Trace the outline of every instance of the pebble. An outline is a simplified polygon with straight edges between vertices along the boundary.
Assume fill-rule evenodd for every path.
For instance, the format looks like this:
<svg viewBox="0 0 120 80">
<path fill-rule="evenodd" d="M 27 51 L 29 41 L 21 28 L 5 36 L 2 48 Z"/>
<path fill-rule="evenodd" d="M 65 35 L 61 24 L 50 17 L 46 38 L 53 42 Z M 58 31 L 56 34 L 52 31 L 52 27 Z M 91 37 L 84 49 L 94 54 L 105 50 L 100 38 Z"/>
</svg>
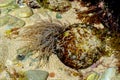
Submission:
<svg viewBox="0 0 120 80">
<path fill-rule="evenodd" d="M 51 78 L 55 77 L 55 73 L 54 72 L 50 72 L 49 75 L 49 77 L 53 77 Z"/>
<path fill-rule="evenodd" d="M 17 59 L 22 61 L 23 59 L 24 61 L 25 55 L 21 54 L 20 54 L 18 56 L 17 54 Z"/>
<path fill-rule="evenodd" d="M 60 13 L 56 13 L 56 17 L 57 19 L 61 19 L 62 17 Z"/>
<path fill-rule="evenodd" d="M 97 73 L 94 73 L 90 74 L 87 78 L 87 80 L 98 80 L 99 76 Z"/>
<path fill-rule="evenodd" d="M 25 72 L 25 77 L 26 75 L 27 80 L 47 80 L 48 76 L 48 72 L 40 70 L 30 70 Z"/>
<path fill-rule="evenodd" d="M 7 15 L 0 17 L 0 27 L 7 26 L 5 27 L 7 31 L 8 30 L 14 28 L 19 28 L 24 26 L 25 24 L 26 23 L 22 20 L 18 18 L 8 14 L 9 15 Z"/>
<path fill-rule="evenodd" d="M 33 15 L 33 12 L 31 8 L 26 6 L 24 7 L 19 8 L 12 12 L 17 16 L 23 18 L 27 18 Z"/>
</svg>

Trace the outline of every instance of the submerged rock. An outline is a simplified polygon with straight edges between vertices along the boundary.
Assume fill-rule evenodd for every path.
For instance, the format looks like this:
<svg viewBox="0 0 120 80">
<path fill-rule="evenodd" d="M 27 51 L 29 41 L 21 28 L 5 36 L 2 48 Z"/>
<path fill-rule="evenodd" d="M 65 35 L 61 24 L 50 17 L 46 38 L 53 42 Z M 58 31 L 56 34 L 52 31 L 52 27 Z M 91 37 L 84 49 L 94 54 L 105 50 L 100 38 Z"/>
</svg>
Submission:
<svg viewBox="0 0 120 80">
<path fill-rule="evenodd" d="M 25 77 L 26 75 L 27 80 L 47 80 L 48 74 L 48 72 L 40 70 L 30 70 L 25 72 Z"/>
<path fill-rule="evenodd" d="M 12 28 L 16 28 L 14 27 L 18 28 L 23 27 L 25 24 L 26 23 L 22 20 L 18 18 L 11 15 L 7 15 L 0 17 L 0 27 L 6 26 L 6 28 L 7 30 Z"/>
<path fill-rule="evenodd" d="M 0 0 L 0 11 L 1 15 L 5 15 L 9 13 L 11 11 L 19 7 L 15 2 L 15 0 Z"/>
<path fill-rule="evenodd" d="M 22 7 L 15 10 L 14 13 L 15 15 L 21 17 L 21 18 L 25 18 L 29 17 L 33 15 L 33 12 L 31 8 L 26 6 L 27 7 Z"/>
</svg>

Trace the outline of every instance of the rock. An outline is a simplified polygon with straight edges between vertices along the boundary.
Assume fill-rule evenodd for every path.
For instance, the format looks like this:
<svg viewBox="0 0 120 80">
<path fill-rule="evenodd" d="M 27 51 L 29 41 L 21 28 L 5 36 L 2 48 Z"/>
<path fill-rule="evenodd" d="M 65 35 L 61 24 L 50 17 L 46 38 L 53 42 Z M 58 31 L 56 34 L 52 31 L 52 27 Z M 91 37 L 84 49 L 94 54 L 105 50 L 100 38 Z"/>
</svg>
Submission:
<svg viewBox="0 0 120 80">
<path fill-rule="evenodd" d="M 14 11 L 15 15 L 21 17 L 21 18 L 25 18 L 29 17 L 33 15 L 33 12 L 31 8 L 26 6 L 27 7 L 22 7 L 17 9 Z"/>
<path fill-rule="evenodd" d="M 26 23 L 22 20 L 18 18 L 11 15 L 7 15 L 0 17 L 0 27 L 7 26 L 5 28 L 8 30 L 12 28 L 19 28 L 24 26 L 25 24 Z"/>
<path fill-rule="evenodd" d="M 48 72 L 40 70 L 30 70 L 25 72 L 25 77 L 26 75 L 27 80 L 47 80 L 48 74 Z"/>
<path fill-rule="evenodd" d="M 15 1 L 16 0 L 0 0 L 0 7 L 4 7 L 7 6 Z"/>
<path fill-rule="evenodd" d="M 109 68 L 106 70 L 105 71 L 101 76 L 99 79 L 100 80 L 111 80 L 115 77 L 116 73 L 116 68 Z"/>
<path fill-rule="evenodd" d="M 18 8 L 18 5 L 16 4 L 12 4 L 14 5 L 10 5 L 3 8 L 1 8 L 1 15 L 5 15 L 8 14 L 8 13 L 13 11 L 14 10 Z"/>
<path fill-rule="evenodd" d="M 7 14 L 11 11 L 19 7 L 15 2 L 15 0 L 0 0 L 0 8 L 1 12 L 0 10 L 1 14 L 2 15 L 3 15 Z"/>
</svg>

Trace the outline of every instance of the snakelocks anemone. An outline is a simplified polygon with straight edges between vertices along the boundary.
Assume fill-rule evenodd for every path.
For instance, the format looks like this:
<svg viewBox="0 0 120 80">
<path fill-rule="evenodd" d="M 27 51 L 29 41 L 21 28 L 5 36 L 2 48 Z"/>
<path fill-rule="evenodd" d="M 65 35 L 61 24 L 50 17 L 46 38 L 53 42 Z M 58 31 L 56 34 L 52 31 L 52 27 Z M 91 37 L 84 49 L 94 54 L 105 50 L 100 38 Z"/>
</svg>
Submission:
<svg viewBox="0 0 120 80">
<path fill-rule="evenodd" d="M 80 23 L 74 24 L 68 26 L 64 25 L 61 24 L 63 23 L 53 21 L 53 22 L 46 21 L 42 21 L 33 25 L 26 27 L 24 31 L 20 35 L 25 39 L 30 41 L 29 45 L 30 45 L 32 50 L 35 50 L 42 51 L 42 54 L 40 54 L 40 57 L 47 58 L 47 59 L 49 58 L 51 54 L 56 54 L 61 61 L 63 63 L 67 66 L 77 70 L 86 68 L 90 66 L 102 57 L 102 56 L 107 55 L 112 51 L 119 51 L 120 47 L 119 43 L 120 41 L 120 37 L 113 37 L 116 35 L 110 35 L 114 33 L 110 33 L 107 28 L 102 29 L 98 29 L 91 25 L 84 24 Z M 112 49 L 116 47 L 112 47 L 113 41 L 113 40 L 115 41 L 114 44 L 115 42 L 114 46 L 118 45 L 116 48 L 117 49 Z M 109 47 L 108 49 L 106 48 Z"/>
</svg>

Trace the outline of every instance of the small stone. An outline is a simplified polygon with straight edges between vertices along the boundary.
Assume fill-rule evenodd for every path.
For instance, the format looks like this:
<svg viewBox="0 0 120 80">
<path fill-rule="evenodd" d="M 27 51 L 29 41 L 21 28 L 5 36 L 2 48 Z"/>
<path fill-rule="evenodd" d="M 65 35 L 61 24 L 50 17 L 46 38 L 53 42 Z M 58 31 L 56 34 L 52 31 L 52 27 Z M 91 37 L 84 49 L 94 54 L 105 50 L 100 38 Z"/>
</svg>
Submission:
<svg viewBox="0 0 120 80">
<path fill-rule="evenodd" d="M 55 77 L 55 73 L 54 72 L 50 72 L 49 75 L 49 77 L 53 77 L 51 78 Z"/>
<path fill-rule="evenodd" d="M 16 0 L 0 0 L 0 7 L 2 7 L 6 6 L 10 4 L 14 1 Z"/>
<path fill-rule="evenodd" d="M 25 24 L 26 23 L 22 20 L 18 18 L 11 15 L 7 15 L 0 17 L 0 27 L 7 26 L 5 28 L 8 30 L 12 28 L 19 28 L 24 26 Z"/>
<path fill-rule="evenodd" d="M 61 19 L 62 17 L 60 13 L 56 13 L 56 17 L 57 19 Z"/>
<path fill-rule="evenodd" d="M 48 72 L 40 70 L 30 70 L 25 72 L 25 77 L 26 75 L 27 80 L 47 80 L 48 74 Z"/>
<path fill-rule="evenodd" d="M 15 15 L 17 15 L 22 18 L 26 18 L 32 16 L 33 14 L 33 12 L 31 8 L 29 7 L 23 7 L 19 8 L 14 11 Z"/>
<path fill-rule="evenodd" d="M 17 59 L 19 60 L 23 60 L 25 57 L 26 56 L 22 54 L 18 54 L 20 55 L 17 55 Z"/>
<path fill-rule="evenodd" d="M 99 76 L 97 73 L 94 73 L 90 74 L 87 78 L 87 80 L 98 80 Z"/>
</svg>

